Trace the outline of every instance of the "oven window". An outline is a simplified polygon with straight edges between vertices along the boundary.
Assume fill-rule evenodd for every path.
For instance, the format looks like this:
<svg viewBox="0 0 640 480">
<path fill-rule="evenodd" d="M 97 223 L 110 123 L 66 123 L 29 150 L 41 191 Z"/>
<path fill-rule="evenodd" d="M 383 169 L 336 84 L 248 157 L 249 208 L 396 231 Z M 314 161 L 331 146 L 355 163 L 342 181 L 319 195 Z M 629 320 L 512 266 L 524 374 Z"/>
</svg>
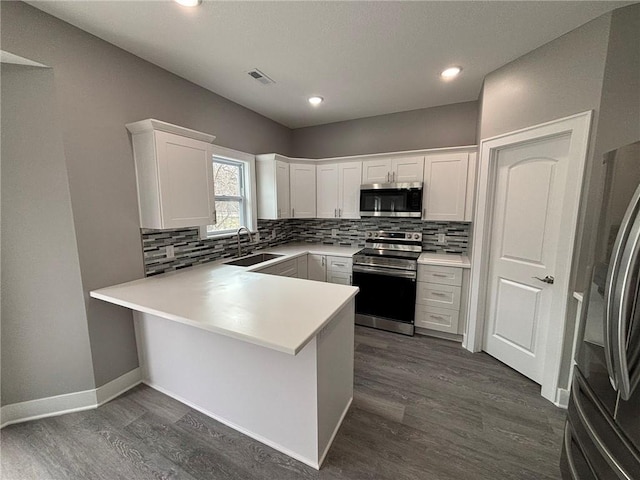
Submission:
<svg viewBox="0 0 640 480">
<path fill-rule="evenodd" d="M 356 297 L 356 313 L 375 316 L 410 323 L 414 321 L 415 312 L 416 280 L 369 273 L 353 272 L 353 285 L 358 286 L 360 290 Z"/>
</svg>

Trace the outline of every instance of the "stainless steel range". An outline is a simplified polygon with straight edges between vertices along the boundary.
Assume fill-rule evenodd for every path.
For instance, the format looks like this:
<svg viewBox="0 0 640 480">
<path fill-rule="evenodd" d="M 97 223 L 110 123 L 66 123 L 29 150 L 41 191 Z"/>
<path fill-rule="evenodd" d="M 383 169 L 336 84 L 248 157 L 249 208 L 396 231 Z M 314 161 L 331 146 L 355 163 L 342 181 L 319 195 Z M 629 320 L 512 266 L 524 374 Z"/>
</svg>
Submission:
<svg viewBox="0 0 640 480">
<path fill-rule="evenodd" d="M 414 335 L 414 325 L 417 270 L 417 260 L 422 250 L 422 232 L 367 231 L 365 235 L 365 248 L 357 253 L 353 258 L 353 284 L 361 289 L 356 298 L 356 324 L 409 335 Z"/>
</svg>

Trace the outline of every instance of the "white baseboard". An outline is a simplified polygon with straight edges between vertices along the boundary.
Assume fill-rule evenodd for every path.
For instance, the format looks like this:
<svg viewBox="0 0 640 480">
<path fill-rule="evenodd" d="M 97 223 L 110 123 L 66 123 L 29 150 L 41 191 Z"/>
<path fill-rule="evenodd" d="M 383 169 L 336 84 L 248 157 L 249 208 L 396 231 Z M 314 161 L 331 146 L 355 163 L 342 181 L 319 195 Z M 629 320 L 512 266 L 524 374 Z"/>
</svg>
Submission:
<svg viewBox="0 0 640 480">
<path fill-rule="evenodd" d="M 0 428 L 17 423 L 86 410 L 94 409 L 137 385 L 141 382 L 141 372 L 139 367 L 95 389 L 49 397 L 2 406 L 0 410 Z"/>
<path fill-rule="evenodd" d="M 552 403 L 561 408 L 567 409 L 568 407 L 569 399 L 570 395 L 570 391 L 566 389 L 558 388 L 557 391 L 556 397 L 556 401 Z"/>
<path fill-rule="evenodd" d="M 142 380 L 146 385 L 184 404 L 221 423 L 255 440 L 264 444 L 317 470 L 320 470 L 320 463 L 292 451 L 283 446 L 264 437 L 238 425 L 195 404 L 172 392 L 162 387 L 156 385 L 146 380 Z"/>
<path fill-rule="evenodd" d="M 113 399 L 130 389 L 136 386 L 142 382 L 142 373 L 140 367 L 134 369 L 96 389 L 96 401 L 98 407 Z"/>
</svg>

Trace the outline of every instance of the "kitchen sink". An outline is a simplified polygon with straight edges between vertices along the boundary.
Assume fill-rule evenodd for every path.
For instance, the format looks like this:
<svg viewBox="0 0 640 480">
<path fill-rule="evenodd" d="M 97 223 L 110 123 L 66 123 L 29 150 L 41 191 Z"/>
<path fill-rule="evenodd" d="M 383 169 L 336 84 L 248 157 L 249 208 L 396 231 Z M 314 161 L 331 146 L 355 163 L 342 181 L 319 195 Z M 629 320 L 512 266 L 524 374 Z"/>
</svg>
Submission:
<svg viewBox="0 0 640 480">
<path fill-rule="evenodd" d="M 263 254 L 256 254 L 234 260 L 233 261 L 225 262 L 225 264 L 230 265 L 248 267 L 280 257 L 284 255 L 278 254 L 261 253 Z"/>
</svg>

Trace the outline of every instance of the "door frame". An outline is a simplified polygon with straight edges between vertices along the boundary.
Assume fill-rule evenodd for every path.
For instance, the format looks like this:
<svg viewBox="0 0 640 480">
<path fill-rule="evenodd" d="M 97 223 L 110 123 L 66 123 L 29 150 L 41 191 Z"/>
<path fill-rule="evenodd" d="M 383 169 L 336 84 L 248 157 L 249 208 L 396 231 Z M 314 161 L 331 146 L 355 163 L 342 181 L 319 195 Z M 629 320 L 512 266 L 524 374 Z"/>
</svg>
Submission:
<svg viewBox="0 0 640 480">
<path fill-rule="evenodd" d="M 560 238 L 566 239 L 556 260 L 558 270 L 554 272 L 556 279 L 556 294 L 552 300 L 551 315 L 563 319 L 561 334 L 554 338 L 548 335 L 545 348 L 545 361 L 541 392 L 543 397 L 560 406 L 562 402 L 558 386 L 561 364 L 568 303 L 571 297 L 570 286 L 570 278 L 586 159 L 588 151 L 592 111 L 587 111 L 582 113 L 481 140 L 476 209 L 474 217 L 469 307 L 467 327 L 464 336 L 463 347 L 472 352 L 479 352 L 483 348 L 487 309 L 488 282 L 493 209 L 497 169 L 496 162 L 499 151 L 504 148 L 570 133 L 571 137 L 568 155 L 576 158 L 578 169 L 569 174 L 564 200 L 573 200 L 573 208 L 570 212 L 563 208 Z"/>
</svg>

